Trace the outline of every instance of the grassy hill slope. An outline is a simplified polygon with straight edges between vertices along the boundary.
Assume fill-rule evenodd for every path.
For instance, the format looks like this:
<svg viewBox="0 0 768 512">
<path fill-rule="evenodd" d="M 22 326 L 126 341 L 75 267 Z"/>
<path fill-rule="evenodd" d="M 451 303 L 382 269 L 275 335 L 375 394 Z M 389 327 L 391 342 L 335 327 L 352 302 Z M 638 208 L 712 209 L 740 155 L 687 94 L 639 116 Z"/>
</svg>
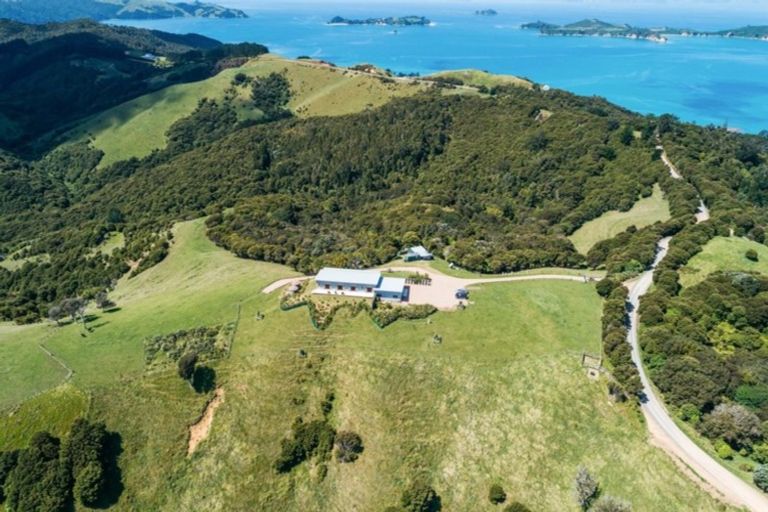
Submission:
<svg viewBox="0 0 768 512">
<path fill-rule="evenodd" d="M 292 272 L 284 267 L 235 258 L 206 240 L 202 220 L 177 224 L 172 251 L 165 261 L 134 279 L 122 281 L 113 296 L 121 309 L 93 320 L 91 333 L 73 325 L 57 328 L 44 325 L 8 328 L 17 344 L 3 357 L 19 373 L 41 364 L 18 348 L 38 338 L 75 370 L 74 383 L 92 396 L 89 417 L 106 420 L 109 428 L 121 434 L 124 452 L 120 460 L 125 491 L 115 509 L 190 510 L 379 510 L 398 502 L 400 493 L 414 477 L 427 477 L 443 499 L 443 510 L 493 510 L 486 497 L 490 483 L 500 482 L 512 497 L 538 510 L 577 510 L 570 494 L 577 465 L 586 463 L 601 482 L 605 492 L 631 500 L 637 510 L 718 510 L 718 506 L 677 470 L 673 462 L 647 443 L 646 431 L 636 412 L 608 400 L 604 382 L 590 382 L 580 366 L 581 351 L 599 352 L 600 302 L 592 285 L 571 282 L 509 283 L 479 287 L 468 310 L 436 314 L 428 321 L 400 322 L 380 331 L 364 316 L 338 316 L 328 331 L 315 331 L 304 308 L 280 312 L 276 294 L 263 295 L 261 287 Z M 143 337 L 233 320 L 238 303 L 242 310 L 231 358 L 216 363 L 217 382 L 227 393 L 215 416 L 210 435 L 191 458 L 186 455 L 187 427 L 198 418 L 209 396 L 196 394 L 171 370 L 154 373 L 143 372 Z M 315 463 L 303 464 L 284 476 L 271 469 L 282 439 L 297 416 L 319 417 L 319 401 L 331 390 L 337 396 L 330 420 L 337 429 L 351 429 L 362 435 L 366 448 L 358 462 L 346 466 L 329 460 L 327 477 L 320 482 Z M 3 404 L 18 402 L 17 385 L 0 387 Z M 38 390 L 53 386 L 46 373 L 36 372 Z M 33 417 L 31 408 L 20 408 L 18 421 Z M 52 421 L 39 417 L 34 419 L 43 429 Z M 439 346 L 431 340 L 436 332 L 444 338 Z M 17 443 L 5 441 L 0 450 Z"/>
<path fill-rule="evenodd" d="M 410 95 L 422 90 L 427 86 L 400 81 L 385 83 L 375 76 L 331 67 L 309 61 L 295 61 L 267 55 L 236 69 L 227 70 L 209 79 L 198 82 L 173 86 L 133 100 L 99 114 L 80 125 L 65 137 L 71 140 L 85 140 L 91 138 L 95 147 L 105 152 L 102 166 L 132 157 L 142 157 L 165 146 L 166 132 L 174 122 L 191 114 L 202 98 L 223 99 L 235 74 L 243 73 L 251 77 L 265 76 L 273 72 L 286 72 L 294 94 L 288 107 L 299 117 L 342 115 L 380 106 L 394 97 Z M 249 115 L 247 91 L 240 90 L 239 101 L 242 116 Z"/>
<path fill-rule="evenodd" d="M 715 237 L 705 245 L 702 251 L 691 259 L 680 271 L 680 282 L 683 287 L 689 287 L 704 281 L 709 274 L 719 270 L 744 271 L 757 272 L 768 275 L 768 248 L 764 245 L 745 238 L 729 237 Z M 754 262 L 746 258 L 745 253 L 751 249 L 758 253 L 758 261 Z"/>
<path fill-rule="evenodd" d="M 639 229 L 650 225 L 658 221 L 662 222 L 670 219 L 669 203 L 664 197 L 660 187 L 655 185 L 651 196 L 638 200 L 631 209 L 625 212 L 617 211 L 610 211 L 603 214 L 599 217 L 585 223 L 577 230 L 569 238 L 580 253 L 585 254 L 598 242 L 610 239 L 633 225 Z"/>
</svg>

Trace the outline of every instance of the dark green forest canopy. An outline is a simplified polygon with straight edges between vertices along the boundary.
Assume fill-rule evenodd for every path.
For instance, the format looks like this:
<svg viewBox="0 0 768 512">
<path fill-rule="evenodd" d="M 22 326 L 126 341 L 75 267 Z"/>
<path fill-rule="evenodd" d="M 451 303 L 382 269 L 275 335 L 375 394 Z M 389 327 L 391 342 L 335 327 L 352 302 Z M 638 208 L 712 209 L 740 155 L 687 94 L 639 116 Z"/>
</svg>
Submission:
<svg viewBox="0 0 768 512">
<path fill-rule="evenodd" d="M 742 233 L 758 239 L 766 218 L 756 191 L 764 164 L 764 140 L 681 124 L 673 120 L 637 116 L 597 98 L 584 98 L 557 91 L 543 92 L 504 87 L 488 97 L 429 94 L 398 100 L 375 110 L 335 118 L 286 119 L 259 124 L 239 123 L 230 103 L 202 102 L 195 113 L 171 127 L 169 147 L 142 160 L 133 159 L 98 170 L 99 152 L 83 144 L 61 148 L 35 163 L 10 159 L 0 178 L 9 184 L 0 237 L 0 252 L 8 254 L 23 247 L 23 255 L 47 254 L 51 261 L 31 263 L 14 272 L 0 271 L 0 317 L 25 321 L 41 317 L 51 302 L 76 294 L 89 294 L 106 287 L 127 270 L 126 260 L 162 260 L 167 230 L 174 221 L 208 215 L 211 239 L 241 256 L 289 264 L 305 272 L 330 264 L 364 267 L 389 261 L 408 241 L 417 240 L 464 267 L 483 272 L 501 272 L 541 266 L 607 266 L 612 273 L 637 272 L 652 261 L 656 241 L 663 236 L 680 232 L 679 240 L 691 230 L 699 190 L 715 209 L 715 225 L 734 226 Z M 566 237 L 586 221 L 612 209 L 628 210 L 641 195 L 648 195 L 658 181 L 671 203 L 672 219 L 597 245 L 585 259 Z M 655 150 L 657 130 L 676 154 L 688 144 L 708 144 L 717 137 L 712 166 L 739 164 L 728 182 L 707 180 L 698 166 L 690 169 L 692 183 L 670 179 Z M 113 229 L 125 232 L 127 245 L 110 256 L 88 256 Z M 33 207 L 17 190 L 29 190 L 38 200 Z M 540 110 L 554 112 L 543 122 Z M 747 224 L 738 211 L 750 212 Z M 673 246 L 671 254 L 690 251 Z M 743 147 L 758 145 L 755 155 Z"/>
</svg>

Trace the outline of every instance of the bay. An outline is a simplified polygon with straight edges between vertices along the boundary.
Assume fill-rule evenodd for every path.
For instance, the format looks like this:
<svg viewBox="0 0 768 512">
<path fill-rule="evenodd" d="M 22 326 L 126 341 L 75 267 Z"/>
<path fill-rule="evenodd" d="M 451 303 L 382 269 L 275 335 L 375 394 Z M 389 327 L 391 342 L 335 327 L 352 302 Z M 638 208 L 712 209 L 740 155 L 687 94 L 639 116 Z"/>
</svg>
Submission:
<svg viewBox="0 0 768 512">
<path fill-rule="evenodd" d="M 430 5 L 422 7 L 373 7 L 361 5 L 325 7 L 292 5 L 283 9 L 276 8 L 247 11 L 251 18 L 226 20 L 193 18 L 112 22 L 178 33 L 198 33 L 226 42 L 252 41 L 267 45 L 272 52 L 295 58 L 303 54 L 345 66 L 361 63 L 369 63 L 398 72 L 428 74 L 446 70 L 471 68 L 526 77 L 536 82 L 584 95 L 599 95 L 636 112 L 657 114 L 670 113 L 690 122 L 718 125 L 753 133 L 768 129 L 768 42 L 756 40 L 672 36 L 668 44 L 597 37 L 552 37 L 519 28 L 522 23 L 538 19 L 560 23 L 571 22 L 595 13 L 582 11 L 517 9 L 492 17 L 476 16 L 468 9 L 446 9 Z M 651 13 L 609 13 L 608 21 L 648 26 L 670 25 L 709 29 L 732 28 L 741 23 L 738 14 L 728 18 L 653 18 Z M 415 14 L 426 16 L 435 23 L 427 27 L 349 26 L 330 26 L 325 23 L 336 14 L 348 17 L 360 17 Z"/>
</svg>

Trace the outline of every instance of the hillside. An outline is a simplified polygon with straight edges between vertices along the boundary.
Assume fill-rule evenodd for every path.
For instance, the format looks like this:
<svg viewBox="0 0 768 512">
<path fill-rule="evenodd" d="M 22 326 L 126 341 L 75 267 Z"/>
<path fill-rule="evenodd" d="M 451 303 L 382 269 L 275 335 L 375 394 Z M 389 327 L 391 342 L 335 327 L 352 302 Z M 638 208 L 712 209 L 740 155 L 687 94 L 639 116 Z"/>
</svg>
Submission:
<svg viewBox="0 0 768 512">
<path fill-rule="evenodd" d="M 276 294 L 264 295 L 259 289 L 277 278 L 296 274 L 284 267 L 236 258 L 207 241 L 201 220 L 176 225 L 169 258 L 135 279 L 121 281 L 112 295 L 121 310 L 97 315 L 90 333 L 75 325 L 58 328 L 43 325 L 8 329 L 6 364 L 36 380 L 25 381 L 24 390 L 51 389 L 2 425 L 9 430 L 0 440 L 0 451 L 22 445 L 40 422 L 57 420 L 37 417 L 58 396 L 62 419 L 84 405 L 66 388 L 56 388 L 61 372 L 35 372 L 45 360 L 42 350 L 24 350 L 23 340 L 35 336 L 76 371 L 69 386 L 88 391 L 87 417 L 106 421 L 109 429 L 120 433 L 124 451 L 120 461 L 123 489 L 114 511 L 135 508 L 159 510 L 260 509 L 311 510 L 345 509 L 378 510 L 397 503 L 404 488 L 416 478 L 427 478 L 440 495 L 444 510 L 495 510 L 486 497 L 491 482 L 501 483 L 512 498 L 538 510 L 572 510 L 571 481 L 579 463 L 590 467 L 607 493 L 629 499 L 638 510 L 672 510 L 689 506 L 706 512 L 721 508 L 678 471 L 672 461 L 646 442 L 644 427 L 632 410 L 611 402 L 600 383 L 589 381 L 579 363 L 581 350 L 598 351 L 600 302 L 591 285 L 558 282 L 485 285 L 475 291 L 475 306 L 463 312 L 439 313 L 429 321 L 397 323 L 381 331 L 364 318 L 340 316 L 328 331 L 313 330 L 305 309 L 281 312 Z M 215 325 L 232 321 L 239 312 L 240 319 L 231 356 L 214 363 L 217 384 L 225 390 L 225 400 L 215 413 L 213 429 L 191 458 L 186 455 L 188 425 L 197 419 L 211 393 L 196 394 L 170 370 L 145 372 L 142 339 L 197 325 Z M 282 439 L 296 417 L 319 418 L 319 403 L 330 390 L 335 394 L 330 419 L 337 428 L 354 430 L 362 436 L 366 449 L 353 465 L 327 460 L 327 476 L 318 478 L 320 461 L 300 465 L 289 474 L 276 474 L 272 467 Z M 0 404 L 16 403 L 19 384 L 0 386 Z M 441 346 L 431 342 L 434 331 L 443 335 Z"/>
<path fill-rule="evenodd" d="M 261 45 L 222 45 L 216 41 L 198 36 L 179 36 L 141 29 L 109 27 L 91 22 L 78 22 L 33 26 L 0 21 L 0 37 L 4 42 L 0 46 L 0 148 L 26 152 L 41 143 L 40 136 L 63 127 L 76 120 L 141 95 L 175 84 L 203 79 L 216 74 L 218 65 L 227 59 L 255 56 L 268 51 Z"/>
<path fill-rule="evenodd" d="M 274 72 L 286 74 L 294 93 L 287 107 L 299 117 L 343 115 L 377 107 L 393 98 L 412 95 L 425 90 L 427 86 L 409 81 L 383 81 L 380 77 L 332 67 L 311 61 L 293 61 L 270 55 L 265 55 L 238 68 L 227 70 L 209 79 L 193 83 L 173 86 L 136 99 L 96 115 L 62 136 L 61 141 L 91 140 L 94 147 L 105 153 L 102 166 L 132 157 L 144 157 L 154 150 L 165 148 L 165 135 L 173 123 L 191 114 L 202 98 L 223 100 L 230 90 L 233 77 L 242 73 L 250 78 L 263 77 Z M 253 114 L 253 109 L 248 107 L 250 98 L 246 90 L 241 89 L 235 101 L 241 120 Z"/>
<path fill-rule="evenodd" d="M 0 18 L 10 19 L 26 23 L 41 23 L 66 21 L 85 18 L 96 20 L 119 19 L 159 19 L 179 17 L 234 18 L 242 18 L 247 17 L 245 13 L 239 10 L 197 1 L 183 2 L 176 2 L 161 0 L 72 0 L 60 1 L 38 0 L 0 0 Z"/>
<path fill-rule="evenodd" d="M 504 510 L 488 500 L 492 484 L 535 511 L 579 510 L 572 493 L 579 466 L 586 466 L 606 494 L 627 501 L 637 510 L 730 510 L 700 487 L 700 479 L 651 443 L 637 408 L 643 390 L 627 337 L 627 283 L 642 273 L 649 284 L 661 240 L 670 244 L 640 305 L 642 362 L 673 412 L 698 441 L 747 479 L 768 461 L 767 276 L 762 275 L 768 217 L 768 142 L 764 138 L 682 123 L 671 116 L 641 116 L 596 97 L 581 97 L 519 79 L 464 69 L 423 78 L 389 76 L 365 64 L 347 69 L 308 59 L 293 61 L 270 55 L 259 45 L 219 45 L 143 60 L 133 39 L 149 44 L 195 44 L 146 31 L 122 32 L 87 24 L 60 35 L 21 26 L 25 38 L 4 44 L 6 123 L 16 154 L 0 150 L 0 454 L 9 510 L 24 510 L 17 500 L 52 500 L 54 512 L 97 508 L 115 510 L 384 510 L 388 507 L 416 508 L 409 496 L 429 496 L 435 510 Z M 306 299 L 313 273 L 326 266 L 387 269 L 401 260 L 403 250 L 422 243 L 437 259 L 391 272 L 425 294 L 456 294 L 458 281 L 469 288 L 469 298 L 453 309 L 401 304 L 366 303 L 344 294 Z M 308 280 L 295 295 L 262 291 L 280 279 Z M 439 272 L 478 280 L 484 275 L 506 276 L 492 282 L 444 280 Z M 185 69 L 198 70 L 182 80 L 170 76 Z M 108 100 L 95 101 L 104 86 L 110 86 Z M 730 429 L 728 413 L 746 423 Z M 696 216 L 703 202 L 711 215 Z"/>
</svg>

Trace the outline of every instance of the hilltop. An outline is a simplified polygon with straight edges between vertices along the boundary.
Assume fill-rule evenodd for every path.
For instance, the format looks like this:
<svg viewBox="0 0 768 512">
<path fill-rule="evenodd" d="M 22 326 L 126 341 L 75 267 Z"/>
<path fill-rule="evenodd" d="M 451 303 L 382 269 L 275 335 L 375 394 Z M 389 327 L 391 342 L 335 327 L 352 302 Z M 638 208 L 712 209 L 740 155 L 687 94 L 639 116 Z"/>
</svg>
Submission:
<svg viewBox="0 0 768 512">
<path fill-rule="evenodd" d="M 96 20 L 119 19 L 160 19 L 177 17 L 238 18 L 248 17 L 242 11 L 200 1 L 180 2 L 173 2 L 162 0 L 74 0 L 60 1 L 38 0 L 0 0 L 0 17 L 28 23 L 43 23 L 56 21 L 60 22 L 83 18 Z"/>
</svg>

